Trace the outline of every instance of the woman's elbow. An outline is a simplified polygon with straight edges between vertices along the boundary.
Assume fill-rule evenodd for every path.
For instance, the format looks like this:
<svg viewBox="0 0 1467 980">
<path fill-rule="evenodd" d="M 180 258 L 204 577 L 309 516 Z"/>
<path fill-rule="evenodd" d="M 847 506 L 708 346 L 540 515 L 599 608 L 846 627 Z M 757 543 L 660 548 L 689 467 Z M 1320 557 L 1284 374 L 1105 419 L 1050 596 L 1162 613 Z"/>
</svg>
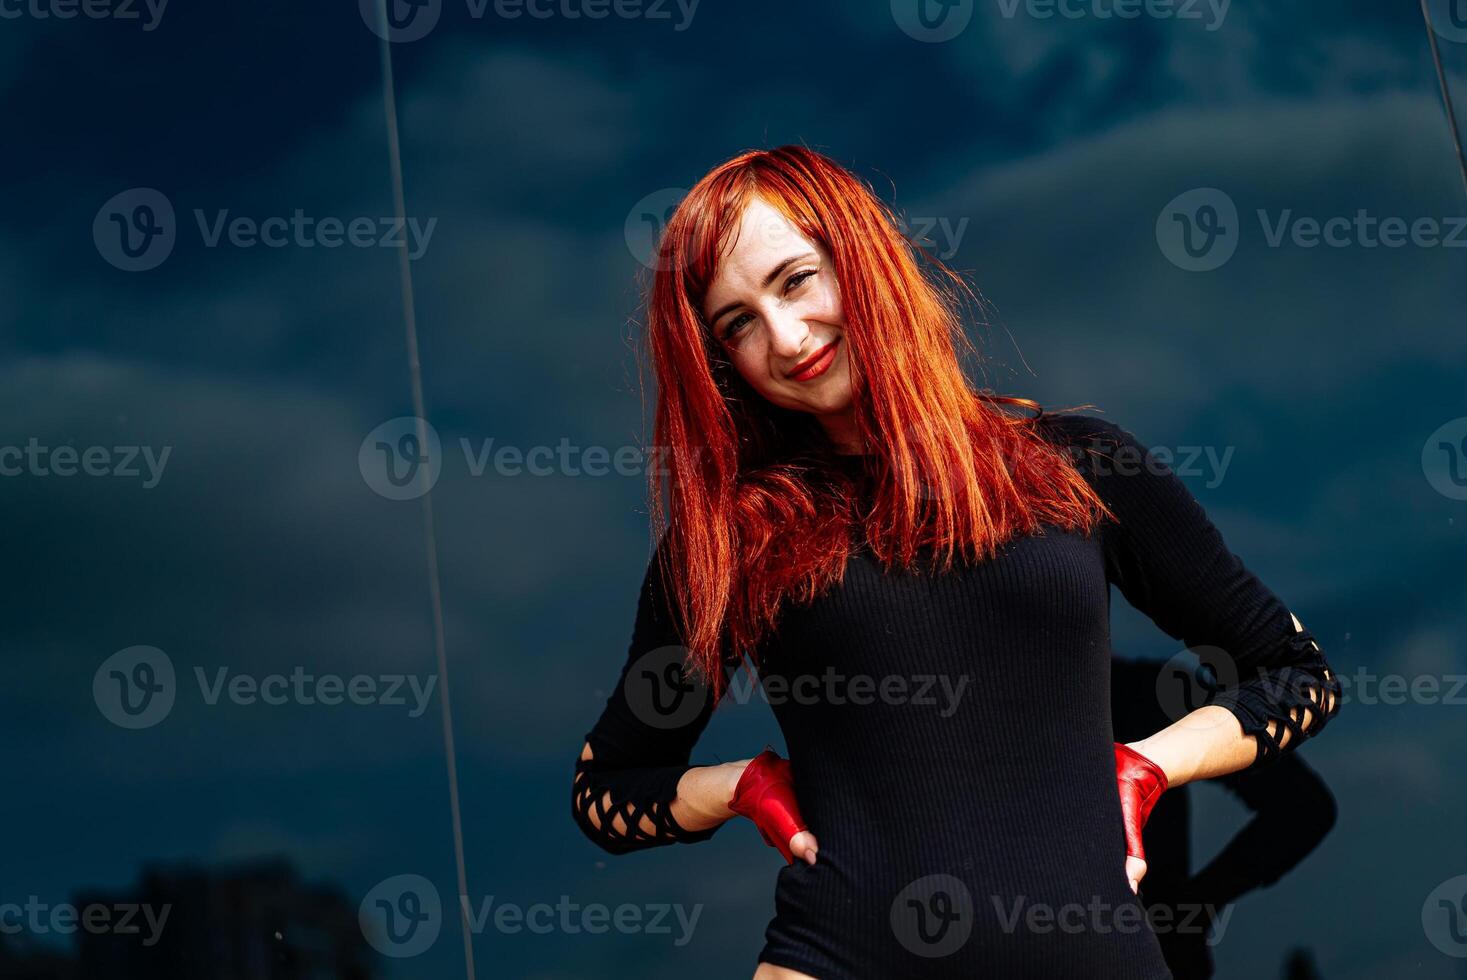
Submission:
<svg viewBox="0 0 1467 980">
<path fill-rule="evenodd" d="M 1293 669 L 1286 672 L 1294 680 L 1281 692 L 1287 695 L 1277 707 L 1286 710 L 1272 713 L 1276 716 L 1268 725 L 1269 736 L 1280 752 L 1296 747 L 1298 742 L 1318 734 L 1330 720 L 1337 716 L 1343 701 L 1343 687 L 1338 677 L 1325 659 L 1319 644 L 1291 612 L 1295 634 L 1291 641 L 1295 652 Z M 1285 713 L 1288 719 L 1287 723 L 1282 719 Z"/>
<path fill-rule="evenodd" d="M 594 758 L 590 743 L 586 742 L 577 761 L 572 789 L 572 819 L 585 837 L 604 851 L 611 854 L 622 854 L 628 850 L 624 830 L 625 825 L 620 816 L 612 812 L 613 801 L 611 792 L 602 790 L 599 801 L 586 764 Z M 610 829 L 606 826 L 608 813 L 610 815 Z"/>
</svg>

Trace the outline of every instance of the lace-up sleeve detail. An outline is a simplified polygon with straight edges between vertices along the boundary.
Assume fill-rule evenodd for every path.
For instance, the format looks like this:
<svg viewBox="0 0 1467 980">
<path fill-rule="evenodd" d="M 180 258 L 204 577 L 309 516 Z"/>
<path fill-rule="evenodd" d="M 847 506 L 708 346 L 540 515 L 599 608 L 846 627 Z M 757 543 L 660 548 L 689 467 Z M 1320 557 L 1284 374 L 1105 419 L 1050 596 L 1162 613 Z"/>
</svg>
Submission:
<svg viewBox="0 0 1467 980">
<path fill-rule="evenodd" d="M 626 662 L 597 722 L 588 734 L 575 768 L 572 791 L 572 816 L 585 836 L 612 855 L 676 843 L 693 843 L 711 838 L 722 825 L 703 831 L 687 831 L 678 824 L 670 810 L 682 775 L 689 770 L 692 749 L 709 722 L 714 706 L 707 686 L 683 671 L 685 648 L 681 645 L 673 608 L 662 581 L 658 554 L 654 554 L 644 578 Z"/>
<path fill-rule="evenodd" d="M 1130 604 L 1150 617 L 1164 631 L 1197 652 L 1206 647 L 1219 682 L 1206 702 L 1224 707 L 1237 717 L 1245 734 L 1256 736 L 1258 750 L 1250 770 L 1266 765 L 1320 732 L 1339 709 L 1343 689 L 1314 638 L 1273 593 L 1230 551 L 1200 505 L 1178 477 L 1130 433 L 1106 421 L 1086 416 L 1064 417 L 1071 453 L 1117 518 L 1103 527 L 1108 575 Z"/>
</svg>

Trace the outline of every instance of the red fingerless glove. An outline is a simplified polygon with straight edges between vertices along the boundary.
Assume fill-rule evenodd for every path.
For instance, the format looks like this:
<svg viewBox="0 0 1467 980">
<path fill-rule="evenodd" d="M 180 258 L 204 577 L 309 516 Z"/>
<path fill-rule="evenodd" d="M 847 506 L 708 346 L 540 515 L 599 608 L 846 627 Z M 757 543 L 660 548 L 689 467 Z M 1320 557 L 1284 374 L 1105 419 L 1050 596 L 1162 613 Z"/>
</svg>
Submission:
<svg viewBox="0 0 1467 980">
<path fill-rule="evenodd" d="M 1142 830 L 1158 798 L 1168 787 L 1168 780 L 1163 770 L 1151 760 L 1120 743 L 1114 743 L 1116 774 L 1125 831 L 1127 855 L 1145 860 Z"/>
<path fill-rule="evenodd" d="M 765 842 L 778 850 L 788 863 L 793 864 L 794 858 L 788 842 L 795 833 L 808 829 L 800 813 L 794 792 L 789 762 L 767 747 L 750 762 L 741 775 L 728 806 L 734 813 L 752 819 Z"/>
</svg>

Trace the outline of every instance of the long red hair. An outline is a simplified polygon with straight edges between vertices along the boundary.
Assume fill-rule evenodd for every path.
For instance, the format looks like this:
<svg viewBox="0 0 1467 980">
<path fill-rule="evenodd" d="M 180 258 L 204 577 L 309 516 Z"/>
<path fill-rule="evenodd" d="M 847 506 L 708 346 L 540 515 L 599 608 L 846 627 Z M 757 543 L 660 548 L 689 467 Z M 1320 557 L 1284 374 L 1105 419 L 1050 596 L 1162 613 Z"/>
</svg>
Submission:
<svg viewBox="0 0 1467 980">
<path fill-rule="evenodd" d="M 726 687 L 725 668 L 751 658 L 785 602 L 806 603 L 840 580 L 859 533 L 885 566 L 912 567 L 928 548 L 942 571 L 958 557 L 980 561 L 1013 536 L 1040 532 L 1042 523 L 1089 533 L 1106 509 L 1062 449 L 1045 440 L 1031 417 L 1013 413 L 1005 405 L 1039 406 L 974 390 L 959 365 L 959 349 L 976 354 L 962 329 L 959 300 L 974 294 L 956 272 L 900 234 L 897 219 L 865 184 L 833 160 L 808 148 L 794 145 L 742 153 L 715 168 L 692 188 L 667 221 L 646 292 L 646 340 L 657 388 L 653 442 L 667 467 L 648 474 L 653 540 L 662 539 L 660 571 L 672 588 L 689 662 L 718 700 Z M 699 312 L 720 255 L 755 194 L 781 213 L 804 236 L 828 249 L 837 276 L 858 432 L 869 448 L 873 492 L 864 508 L 845 469 L 833 465 L 833 448 L 812 415 L 776 407 L 754 391 L 728 362 Z"/>
</svg>

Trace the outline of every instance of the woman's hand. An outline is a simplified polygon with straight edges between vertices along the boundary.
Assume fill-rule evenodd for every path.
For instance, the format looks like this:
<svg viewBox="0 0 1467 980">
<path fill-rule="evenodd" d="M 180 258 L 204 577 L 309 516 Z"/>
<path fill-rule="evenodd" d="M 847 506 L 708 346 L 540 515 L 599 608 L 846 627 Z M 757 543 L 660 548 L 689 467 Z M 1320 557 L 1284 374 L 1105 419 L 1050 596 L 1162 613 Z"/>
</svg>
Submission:
<svg viewBox="0 0 1467 980">
<path fill-rule="evenodd" d="M 812 865 L 816 862 L 818 844 L 813 834 L 808 830 L 799 810 L 788 761 L 767 748 L 755 758 L 742 765 L 727 805 L 732 812 L 753 820 L 765 842 L 779 850 L 789 864 L 797 857 Z"/>
<path fill-rule="evenodd" d="M 1126 843 L 1126 874 L 1134 894 L 1138 891 L 1140 881 L 1147 871 L 1142 838 L 1142 830 L 1158 798 L 1168 787 L 1168 780 L 1164 771 L 1154 762 L 1127 745 L 1114 743 L 1117 782 L 1121 802 Z"/>
</svg>

